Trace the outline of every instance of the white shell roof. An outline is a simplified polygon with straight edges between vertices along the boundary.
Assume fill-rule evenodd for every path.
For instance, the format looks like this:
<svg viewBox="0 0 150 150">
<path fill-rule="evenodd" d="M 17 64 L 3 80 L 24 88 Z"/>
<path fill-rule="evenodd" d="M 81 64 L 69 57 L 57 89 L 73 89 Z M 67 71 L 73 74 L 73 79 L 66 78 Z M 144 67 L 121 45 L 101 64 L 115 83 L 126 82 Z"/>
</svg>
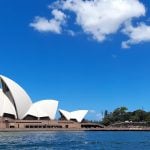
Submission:
<svg viewBox="0 0 150 150">
<path fill-rule="evenodd" d="M 33 104 L 32 104 L 30 108 L 25 115 L 25 116 L 30 115 L 36 117 L 40 117 L 38 118 L 43 117 L 48 117 L 48 114 L 39 107 L 37 105 Z"/>
<path fill-rule="evenodd" d="M 28 110 L 32 104 L 32 102 L 29 96 L 24 90 L 22 87 L 21 87 L 16 83 L 10 79 L 4 76 L 0 75 L 0 80 L 1 78 L 4 83 L 5 83 L 9 90 L 13 98 L 17 110 L 16 110 L 18 117 L 18 119 L 22 119 L 25 114 Z"/>
<path fill-rule="evenodd" d="M 59 112 L 68 120 L 72 119 L 71 118 L 71 116 L 70 112 L 69 112 L 65 110 L 59 109 Z"/>
<path fill-rule="evenodd" d="M 4 114 L 5 113 L 10 114 L 15 116 L 16 119 L 16 113 L 15 109 L 13 105 L 8 98 L 2 91 L 0 88 L 0 114 L 1 118 Z"/>
<path fill-rule="evenodd" d="M 24 116 L 25 118 L 27 115 L 31 115 L 37 117 L 48 117 L 53 120 L 54 118 L 55 120 L 55 117 L 58 105 L 58 101 L 54 100 L 43 100 L 39 101 L 33 104 L 32 105 L 28 111 Z"/>
<path fill-rule="evenodd" d="M 72 111 L 71 114 L 71 119 L 75 119 L 79 122 L 81 122 L 84 118 L 85 116 L 88 112 L 88 110 L 78 110 L 76 111 Z"/>
<path fill-rule="evenodd" d="M 80 122 L 84 119 L 85 116 L 88 112 L 88 110 L 80 110 L 69 112 L 65 110 L 59 109 L 60 113 L 68 120 L 72 119 L 76 119 L 79 123 Z"/>
<path fill-rule="evenodd" d="M 58 101 L 54 100 L 42 100 L 37 102 L 33 104 L 29 96 L 24 90 L 24 89 L 17 84 L 17 83 L 10 79 L 2 75 L 0 75 L 0 80 L 3 84 L 2 85 L 2 89 L 0 92 L 0 115 L 1 117 L 4 113 L 13 114 L 16 118 L 21 119 L 22 119 L 28 115 L 31 115 L 37 117 L 48 117 L 53 120 L 55 117 L 58 106 Z M 85 116 L 87 114 L 88 110 L 80 110 L 69 112 L 65 110 L 60 109 L 59 111 L 61 112 L 64 117 L 68 120 L 72 119 L 76 119 L 79 122 L 81 122 Z M 5 90 L 5 85 L 7 87 Z"/>
</svg>

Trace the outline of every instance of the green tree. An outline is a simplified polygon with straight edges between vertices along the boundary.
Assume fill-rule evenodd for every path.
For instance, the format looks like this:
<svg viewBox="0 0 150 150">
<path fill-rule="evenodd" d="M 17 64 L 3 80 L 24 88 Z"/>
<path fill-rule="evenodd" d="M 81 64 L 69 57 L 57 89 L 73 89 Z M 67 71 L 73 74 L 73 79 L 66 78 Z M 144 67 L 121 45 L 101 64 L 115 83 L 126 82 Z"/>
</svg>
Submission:
<svg viewBox="0 0 150 150">
<path fill-rule="evenodd" d="M 147 113 L 143 110 L 139 109 L 135 111 L 133 111 L 131 118 L 132 121 L 141 122 L 141 121 L 145 121 L 147 116 Z"/>
<path fill-rule="evenodd" d="M 126 111 L 129 110 L 125 107 L 118 107 L 120 108 L 116 108 L 113 112 L 113 120 L 118 121 L 125 121 L 126 119 L 126 114 L 127 116 Z"/>
<path fill-rule="evenodd" d="M 141 109 L 138 109 L 132 112 L 127 112 L 128 109 L 125 107 L 118 107 L 120 108 L 116 108 L 113 112 L 108 113 L 108 112 L 106 109 L 104 113 L 104 119 L 103 117 L 102 123 L 105 125 L 110 125 L 117 122 L 131 121 L 134 122 L 140 122 L 144 121 L 148 123 L 149 125 L 150 123 L 150 112 L 147 112 Z"/>
</svg>

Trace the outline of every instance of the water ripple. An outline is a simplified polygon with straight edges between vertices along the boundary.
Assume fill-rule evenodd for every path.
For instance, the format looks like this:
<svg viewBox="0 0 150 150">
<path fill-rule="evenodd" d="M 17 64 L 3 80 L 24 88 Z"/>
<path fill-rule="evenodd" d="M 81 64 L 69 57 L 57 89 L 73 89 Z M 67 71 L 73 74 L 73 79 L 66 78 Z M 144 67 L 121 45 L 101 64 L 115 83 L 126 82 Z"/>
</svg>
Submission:
<svg viewBox="0 0 150 150">
<path fill-rule="evenodd" d="M 145 150 L 149 150 L 150 148 L 150 132 L 106 132 L 102 131 L 98 132 L 86 132 L 80 131 L 82 132 L 4 132 L 0 132 L 0 149 L 17 150 L 19 149 L 24 150 L 32 149 L 37 150 L 127 150 L 125 149 L 132 150 L 134 149 L 139 150 L 143 149 Z"/>
</svg>

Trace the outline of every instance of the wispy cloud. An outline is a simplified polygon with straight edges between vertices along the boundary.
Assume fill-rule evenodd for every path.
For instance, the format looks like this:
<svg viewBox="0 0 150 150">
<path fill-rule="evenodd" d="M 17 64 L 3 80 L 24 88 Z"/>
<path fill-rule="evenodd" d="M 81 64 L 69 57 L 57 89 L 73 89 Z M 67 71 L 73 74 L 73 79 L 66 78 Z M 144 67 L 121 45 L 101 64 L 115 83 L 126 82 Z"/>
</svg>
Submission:
<svg viewBox="0 0 150 150">
<path fill-rule="evenodd" d="M 112 54 L 112 58 L 115 59 L 118 57 L 116 54 Z"/>
<path fill-rule="evenodd" d="M 53 32 L 59 34 L 62 32 L 62 25 L 64 25 L 66 21 L 66 16 L 62 11 L 55 9 L 52 11 L 52 15 L 55 17 L 49 20 L 43 17 L 35 17 L 35 21 L 34 19 L 33 23 L 30 23 L 30 26 L 37 30 L 41 32 Z"/>
<path fill-rule="evenodd" d="M 103 117 L 102 113 L 97 113 L 96 115 L 97 119 L 101 120 Z"/>
<path fill-rule="evenodd" d="M 96 111 L 94 110 L 89 110 L 89 113 L 96 113 Z"/>
<path fill-rule="evenodd" d="M 75 36 L 77 34 L 72 30 L 66 30 L 67 33 L 72 36 Z"/>
<path fill-rule="evenodd" d="M 150 26 L 146 25 L 145 23 L 141 23 L 136 27 L 133 26 L 129 23 L 128 23 L 123 31 L 124 33 L 125 34 L 129 36 L 129 40 L 125 41 L 122 42 L 122 47 L 125 48 L 130 48 L 131 45 L 136 44 L 143 42 L 150 42 Z"/>
<path fill-rule="evenodd" d="M 98 112 L 95 110 L 89 110 L 89 112 L 93 117 L 94 118 L 97 120 L 101 120 L 103 117 L 103 113 L 102 112 Z"/>
</svg>

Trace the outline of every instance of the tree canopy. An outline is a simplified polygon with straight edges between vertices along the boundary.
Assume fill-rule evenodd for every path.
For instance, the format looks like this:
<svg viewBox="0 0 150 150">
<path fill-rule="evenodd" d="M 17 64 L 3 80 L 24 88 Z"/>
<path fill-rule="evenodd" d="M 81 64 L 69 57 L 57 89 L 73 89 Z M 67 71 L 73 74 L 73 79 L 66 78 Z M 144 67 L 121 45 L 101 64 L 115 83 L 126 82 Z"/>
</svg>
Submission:
<svg viewBox="0 0 150 150">
<path fill-rule="evenodd" d="M 141 122 L 145 121 L 146 122 L 150 122 L 150 112 L 147 112 L 141 109 L 138 109 L 132 112 L 129 112 L 127 107 L 123 107 L 125 106 L 117 108 L 112 112 L 108 112 L 106 109 L 104 113 L 104 118 L 103 118 L 101 123 L 107 126 L 108 125 L 110 125 L 117 122 L 123 122 L 127 121 L 136 122 Z"/>
</svg>

